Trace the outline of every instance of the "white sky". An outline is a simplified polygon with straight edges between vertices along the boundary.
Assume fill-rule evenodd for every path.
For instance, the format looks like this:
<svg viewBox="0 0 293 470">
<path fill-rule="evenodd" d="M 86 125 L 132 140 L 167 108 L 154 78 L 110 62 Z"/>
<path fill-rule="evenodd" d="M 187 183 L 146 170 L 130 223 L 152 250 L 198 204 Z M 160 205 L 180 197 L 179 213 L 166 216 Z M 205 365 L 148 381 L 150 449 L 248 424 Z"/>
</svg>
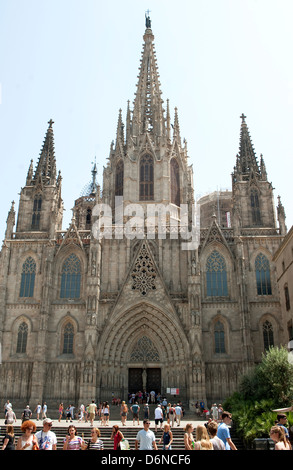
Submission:
<svg viewBox="0 0 293 470">
<path fill-rule="evenodd" d="M 193 165 L 195 194 L 199 196 L 218 189 L 231 189 L 231 176 L 239 147 L 241 113 L 245 115 L 257 156 L 263 153 L 269 178 L 273 183 L 276 206 L 279 193 L 286 211 L 288 230 L 293 223 L 293 209 L 291 201 L 293 141 L 292 137 L 293 121 L 293 30 L 292 26 L 293 10 L 292 0 L 136 0 L 57 0 L 2 0 L 0 6 L 0 156 L 1 160 L 0 211 L 0 239 L 4 237 L 7 215 L 13 199 L 18 207 L 20 189 L 24 186 L 31 157 L 36 165 L 50 117 L 54 120 L 55 149 L 57 165 L 63 176 L 62 192 L 65 208 L 63 229 L 67 228 L 71 218 L 74 201 L 91 178 L 92 163 L 96 155 L 98 166 L 98 179 L 102 185 L 102 171 L 107 162 L 111 141 L 115 139 L 119 107 L 122 111 L 125 123 L 127 100 L 133 103 L 145 28 L 145 11 L 149 8 L 155 40 L 156 51 L 164 102 L 169 98 L 171 111 L 178 107 L 181 136 L 187 138 L 190 161 Z"/>
</svg>

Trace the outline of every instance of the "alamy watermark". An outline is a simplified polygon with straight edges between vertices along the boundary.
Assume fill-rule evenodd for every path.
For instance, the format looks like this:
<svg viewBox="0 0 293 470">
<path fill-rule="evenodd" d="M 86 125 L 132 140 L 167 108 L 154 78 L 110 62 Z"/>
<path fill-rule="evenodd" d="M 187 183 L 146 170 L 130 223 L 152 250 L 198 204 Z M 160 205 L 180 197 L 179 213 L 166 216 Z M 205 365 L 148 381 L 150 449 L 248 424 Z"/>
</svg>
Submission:
<svg viewBox="0 0 293 470">
<path fill-rule="evenodd" d="M 92 228 L 93 236 L 97 239 L 121 239 L 125 237 L 129 239 L 156 239 L 167 239 L 165 238 L 176 239 L 181 238 L 183 241 L 181 247 L 184 250 L 193 250 L 198 248 L 200 240 L 200 208 L 199 204 L 181 204 L 179 207 L 172 204 L 152 203 L 142 204 L 130 203 L 124 205 L 123 196 L 116 196 L 115 201 L 114 214 L 110 205 L 102 203 L 95 205 L 92 212 L 93 218 L 96 218 Z"/>
</svg>

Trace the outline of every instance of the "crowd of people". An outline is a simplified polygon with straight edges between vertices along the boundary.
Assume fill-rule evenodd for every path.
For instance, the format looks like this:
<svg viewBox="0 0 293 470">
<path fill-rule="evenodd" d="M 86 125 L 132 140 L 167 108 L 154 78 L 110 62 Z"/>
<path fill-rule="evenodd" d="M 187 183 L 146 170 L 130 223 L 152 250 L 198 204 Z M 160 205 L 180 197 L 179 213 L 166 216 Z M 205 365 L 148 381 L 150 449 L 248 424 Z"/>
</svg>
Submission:
<svg viewBox="0 0 293 470">
<path fill-rule="evenodd" d="M 180 426 L 183 415 L 182 406 L 180 402 L 175 405 L 168 403 L 165 410 L 161 400 L 156 405 L 154 412 L 155 430 L 150 430 L 150 408 L 148 402 L 139 403 L 135 401 L 128 404 L 124 401 L 114 404 L 120 407 L 120 411 L 122 426 L 125 425 L 128 413 L 132 413 L 133 425 L 140 425 L 139 416 L 141 408 L 143 412 L 143 428 L 137 432 L 134 445 L 134 449 L 147 450 L 172 450 L 173 438 L 172 427 Z M 13 424 L 17 420 L 11 404 L 8 399 L 4 407 L 6 430 L 2 445 L 2 450 L 57 450 L 57 436 L 52 430 L 53 420 L 46 416 L 47 408 L 37 406 L 34 411 L 37 421 L 43 418 L 43 429 L 38 431 L 35 422 L 32 418 L 32 412 L 28 404 L 22 414 L 21 435 L 16 441 Z M 206 422 L 197 425 L 195 429 L 192 423 L 185 424 L 183 441 L 185 450 L 238 450 L 231 438 L 230 431 L 232 415 L 215 404 L 210 409 L 211 415 Z M 85 440 L 83 434 L 79 436 L 77 427 L 73 424 L 69 425 L 66 435 L 63 439 L 63 450 L 104 450 L 104 444 L 101 438 L 101 430 L 94 425 L 94 421 L 98 416 L 101 425 L 109 425 L 110 408 L 108 402 L 103 402 L 98 407 L 94 400 L 87 406 L 81 405 L 77 416 L 74 412 L 75 408 L 71 405 L 64 409 L 62 402 L 59 407 L 59 423 L 63 416 L 68 421 L 73 422 L 73 418 L 79 421 L 91 422 L 91 437 Z M 274 442 L 274 450 L 291 450 L 286 414 L 279 414 L 276 421 L 270 430 L 269 436 Z M 111 436 L 114 450 L 130 450 L 129 442 L 118 425 L 113 425 Z M 202 403 L 199 408 L 205 409 Z"/>
</svg>

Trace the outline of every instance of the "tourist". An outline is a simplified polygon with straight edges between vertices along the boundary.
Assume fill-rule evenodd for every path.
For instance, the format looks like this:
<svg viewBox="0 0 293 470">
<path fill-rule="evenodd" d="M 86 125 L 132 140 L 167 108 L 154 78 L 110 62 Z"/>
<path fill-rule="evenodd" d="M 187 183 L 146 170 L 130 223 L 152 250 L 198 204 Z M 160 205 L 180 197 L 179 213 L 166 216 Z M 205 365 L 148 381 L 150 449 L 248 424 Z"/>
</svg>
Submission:
<svg viewBox="0 0 293 470">
<path fill-rule="evenodd" d="M 172 450 L 171 443 L 172 445 L 173 439 L 173 435 L 171 431 L 170 426 L 169 424 L 165 424 L 164 427 L 164 431 L 159 443 L 160 445 L 163 441 L 163 450 Z"/>
<path fill-rule="evenodd" d="M 198 425 L 196 429 L 196 441 L 194 445 L 194 450 L 213 450 L 213 446 L 212 442 L 211 442 L 206 428 L 205 425 Z"/>
<path fill-rule="evenodd" d="M 144 419 L 149 419 L 149 415 L 150 411 L 148 403 L 145 403 L 144 410 L 143 408 L 144 414 Z"/>
<path fill-rule="evenodd" d="M 160 404 L 158 404 L 155 410 L 155 432 L 157 432 L 157 426 L 160 422 L 160 429 L 162 429 L 163 417 L 162 409 Z"/>
<path fill-rule="evenodd" d="M 26 420 L 22 423 L 21 428 L 22 436 L 19 437 L 17 444 L 16 450 L 34 450 L 38 449 L 38 445 L 37 440 L 34 434 L 33 434 L 36 430 L 36 426 L 34 422 L 30 420 Z"/>
<path fill-rule="evenodd" d="M 291 450 L 291 446 L 289 442 L 286 437 L 285 430 L 284 432 L 284 427 L 278 426 L 280 425 L 276 425 L 271 428 L 270 433 L 270 437 L 275 443 L 274 449 L 277 450 Z"/>
<path fill-rule="evenodd" d="M 30 409 L 29 405 L 27 405 L 22 414 L 22 422 L 25 422 L 26 420 L 30 420 L 32 416 L 32 411 Z"/>
<path fill-rule="evenodd" d="M 237 449 L 231 438 L 229 426 L 231 425 L 232 418 L 232 414 L 226 411 L 222 411 L 222 422 L 219 424 L 217 432 L 217 436 L 223 441 L 226 450 L 237 450 Z"/>
<path fill-rule="evenodd" d="M 287 426 L 288 425 L 287 418 L 286 414 L 278 414 L 277 417 L 277 421 L 276 425 L 282 427 L 284 431 L 287 440 L 289 443 L 289 432 Z"/>
<path fill-rule="evenodd" d="M 225 450 L 225 446 L 223 441 L 217 436 L 218 423 L 214 420 L 211 420 L 207 425 L 207 429 L 210 436 L 210 440 L 212 443 L 214 450 Z"/>
<path fill-rule="evenodd" d="M 176 407 L 175 408 L 175 417 L 177 424 L 177 426 L 180 426 L 182 415 L 182 409 L 179 403 L 178 403 Z"/>
<path fill-rule="evenodd" d="M 124 437 L 123 433 L 120 430 L 118 425 L 114 425 L 112 428 L 112 431 L 111 440 L 115 441 L 114 442 L 114 450 L 120 450 L 120 443 Z"/>
<path fill-rule="evenodd" d="M 212 419 L 216 421 L 218 421 L 219 415 L 218 411 L 218 407 L 217 407 L 216 403 L 214 403 L 211 408 Z"/>
<path fill-rule="evenodd" d="M 101 434 L 100 430 L 97 428 L 95 427 L 91 429 L 91 437 L 87 442 L 83 442 L 82 447 L 81 445 L 82 450 L 104 450 L 104 447 L 103 442 L 100 438 Z"/>
<path fill-rule="evenodd" d="M 108 426 L 109 424 L 109 420 L 110 410 L 108 402 L 104 402 L 102 410 L 103 418 L 103 422 L 105 426 Z"/>
<path fill-rule="evenodd" d="M 10 425 L 8 424 L 13 424 L 13 422 L 16 422 L 16 416 L 12 408 L 11 409 L 10 406 L 6 412 L 5 419 L 5 424 Z"/>
<path fill-rule="evenodd" d="M 81 422 L 84 421 L 85 408 L 84 404 L 81 404 L 79 410 L 79 420 L 77 421 Z"/>
<path fill-rule="evenodd" d="M 77 435 L 77 430 L 75 426 L 71 424 L 68 428 L 68 433 L 65 439 L 64 440 L 63 450 L 81 450 L 83 445 L 84 445 L 84 442 L 81 437 Z"/>
<path fill-rule="evenodd" d="M 97 405 L 95 404 L 95 400 L 92 400 L 92 402 L 88 407 L 88 411 L 89 415 L 90 425 L 93 426 L 93 422 L 96 414 L 97 414 Z M 102 421 L 102 416 L 101 419 Z"/>
<path fill-rule="evenodd" d="M 36 418 L 38 422 L 40 416 L 41 410 L 42 408 L 40 403 L 38 403 L 34 411 L 36 412 Z"/>
<path fill-rule="evenodd" d="M 120 410 L 121 420 L 123 426 L 126 426 L 127 415 L 128 411 L 128 407 L 124 400 L 122 402 Z"/>
<path fill-rule="evenodd" d="M 64 408 L 63 403 L 60 403 L 58 410 L 58 416 L 59 414 L 58 422 L 60 422 L 63 416 Z"/>
<path fill-rule="evenodd" d="M 47 406 L 46 402 L 44 402 L 42 410 L 42 419 L 46 419 L 47 417 Z"/>
<path fill-rule="evenodd" d="M 155 435 L 149 428 L 150 424 L 150 420 L 144 419 L 143 424 L 144 428 L 138 432 L 136 437 L 135 444 L 135 449 L 144 450 L 158 450 L 157 448 Z"/>
<path fill-rule="evenodd" d="M 43 429 L 37 432 L 36 433 L 36 437 L 38 441 L 38 445 L 40 450 L 57 450 L 57 438 L 55 433 L 51 430 L 53 423 L 53 422 L 50 418 L 46 418 L 43 422 Z"/>
<path fill-rule="evenodd" d="M 185 450 L 193 450 L 194 448 L 194 442 L 193 431 L 194 429 L 192 424 L 191 423 L 187 423 L 185 428 L 184 441 Z"/>
<path fill-rule="evenodd" d="M 175 414 L 175 410 L 174 406 L 172 406 L 169 402 L 168 407 L 168 420 L 170 421 L 168 421 L 172 428 L 173 427 L 174 427 Z"/>
<path fill-rule="evenodd" d="M 66 421 L 67 423 L 69 418 L 70 422 L 72 422 L 71 412 L 70 408 L 71 410 L 71 405 L 70 405 L 66 408 L 65 413 L 66 417 Z"/>
<path fill-rule="evenodd" d="M 131 410 L 133 414 L 133 425 L 135 425 L 135 421 L 137 420 L 137 424 L 139 425 L 139 414 L 140 408 L 137 402 L 136 402 L 131 406 Z"/>
<path fill-rule="evenodd" d="M 4 406 L 4 411 L 5 417 L 7 412 L 9 409 L 12 409 L 12 405 L 9 400 L 7 400 Z"/>
<path fill-rule="evenodd" d="M 15 440 L 14 427 L 10 424 L 6 426 L 6 432 L 4 436 L 3 441 L 2 450 L 6 450 L 7 451 L 11 450 L 15 450 Z"/>
</svg>

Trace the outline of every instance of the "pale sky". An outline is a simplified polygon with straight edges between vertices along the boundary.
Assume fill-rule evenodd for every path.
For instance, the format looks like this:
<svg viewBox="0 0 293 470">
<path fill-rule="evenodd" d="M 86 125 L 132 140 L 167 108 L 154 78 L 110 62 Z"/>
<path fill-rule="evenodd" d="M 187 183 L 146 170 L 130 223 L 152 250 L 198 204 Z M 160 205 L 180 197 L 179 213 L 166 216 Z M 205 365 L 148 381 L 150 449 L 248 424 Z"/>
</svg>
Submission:
<svg viewBox="0 0 293 470">
<path fill-rule="evenodd" d="M 145 28 L 145 11 L 150 9 L 163 101 L 169 99 L 171 112 L 178 108 L 181 136 L 187 138 L 189 162 L 193 164 L 195 195 L 199 196 L 219 189 L 231 189 L 231 176 L 239 147 L 241 116 L 244 112 L 257 157 L 263 154 L 269 179 L 273 183 L 276 206 L 279 194 L 286 211 L 288 231 L 293 223 L 292 191 L 293 147 L 292 131 L 293 127 L 293 27 L 293 0 L 142 0 L 52 0 L 48 2 L 37 0 L 0 0 L 0 140 L 1 178 L 0 233 L 3 240 L 11 200 L 15 200 L 18 209 L 19 193 L 25 182 L 30 160 L 36 165 L 50 118 L 54 119 L 55 152 L 58 168 L 63 176 L 62 193 L 65 208 L 63 229 L 69 228 L 74 202 L 91 178 L 92 163 L 96 157 L 98 165 L 98 179 L 101 185 L 103 168 L 107 163 L 111 141 L 115 139 L 119 108 L 122 108 L 124 123 L 128 99 L 133 104 Z"/>
</svg>

